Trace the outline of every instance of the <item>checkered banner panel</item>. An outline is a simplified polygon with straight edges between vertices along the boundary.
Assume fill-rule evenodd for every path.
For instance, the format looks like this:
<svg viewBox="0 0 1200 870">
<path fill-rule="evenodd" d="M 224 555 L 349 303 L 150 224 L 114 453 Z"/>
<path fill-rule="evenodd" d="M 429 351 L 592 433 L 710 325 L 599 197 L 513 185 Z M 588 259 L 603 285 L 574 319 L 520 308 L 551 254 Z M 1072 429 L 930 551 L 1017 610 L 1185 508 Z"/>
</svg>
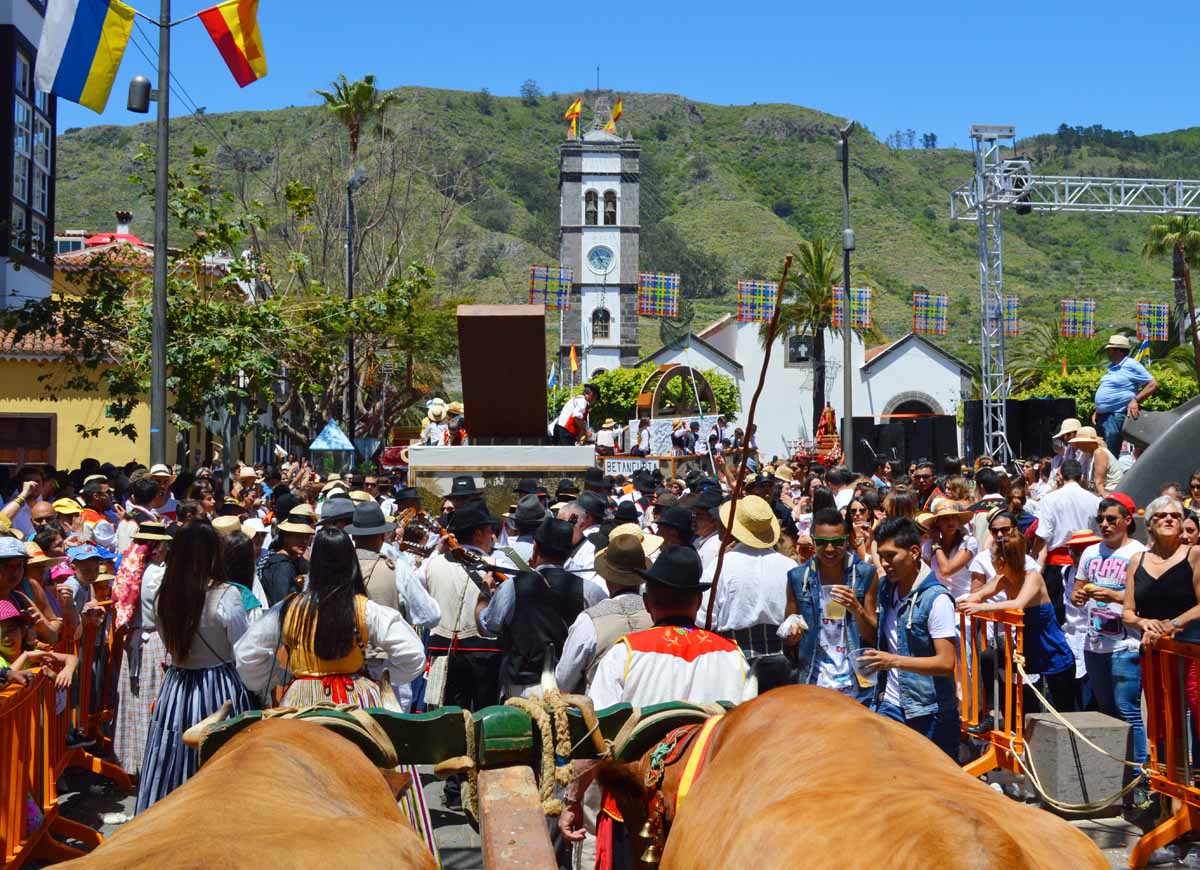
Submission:
<svg viewBox="0 0 1200 870">
<path fill-rule="evenodd" d="M 1095 334 L 1095 300 L 1087 299 L 1063 299 L 1060 303 L 1060 335 L 1065 338 L 1092 338 Z"/>
<path fill-rule="evenodd" d="M 1162 341 L 1167 340 L 1168 336 L 1169 316 L 1169 307 L 1167 303 L 1138 302 L 1136 308 L 1137 336 L 1139 340 Z"/>
<path fill-rule="evenodd" d="M 851 288 L 851 328 L 856 329 L 869 329 L 872 324 L 871 306 L 872 302 L 872 288 Z M 833 305 L 831 321 L 833 327 L 841 328 L 843 316 L 842 312 L 844 292 L 841 287 L 833 287 Z"/>
<path fill-rule="evenodd" d="M 1020 335 L 1020 299 L 1016 296 L 1004 296 L 1003 321 L 1003 333 L 1005 337 L 1016 337 Z"/>
<path fill-rule="evenodd" d="M 775 310 L 777 291 L 777 282 L 749 279 L 739 279 L 737 289 L 738 299 L 737 320 L 744 322 L 765 322 L 770 320 Z"/>
<path fill-rule="evenodd" d="M 638 315 L 652 317 L 678 317 L 680 282 L 680 276 L 676 274 L 641 272 L 639 276 L 638 301 Z"/>
<path fill-rule="evenodd" d="M 913 333 L 924 334 L 943 335 L 947 334 L 947 321 L 948 299 L 947 295 L 941 295 L 924 292 L 914 292 L 912 298 L 913 311 L 912 328 Z"/>
<path fill-rule="evenodd" d="M 570 309 L 570 295 L 573 282 L 573 269 L 569 267 L 530 265 L 529 304 L 542 304 L 548 309 L 566 310 Z"/>
</svg>

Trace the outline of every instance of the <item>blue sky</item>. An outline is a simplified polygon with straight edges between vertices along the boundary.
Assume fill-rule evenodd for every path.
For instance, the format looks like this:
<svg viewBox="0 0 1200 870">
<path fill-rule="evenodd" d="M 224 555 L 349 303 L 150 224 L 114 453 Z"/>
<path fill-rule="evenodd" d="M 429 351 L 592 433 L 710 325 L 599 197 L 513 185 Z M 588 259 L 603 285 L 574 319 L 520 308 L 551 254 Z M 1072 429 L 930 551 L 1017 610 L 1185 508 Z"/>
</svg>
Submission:
<svg viewBox="0 0 1200 870">
<path fill-rule="evenodd" d="M 630 3 L 496 2 L 400 3 L 381 0 L 260 0 L 260 19 L 270 71 L 265 79 L 239 90 L 198 20 L 173 28 L 173 70 L 194 101 L 210 113 L 314 103 L 313 91 L 343 72 L 353 79 L 374 72 L 383 87 L 415 85 L 516 94 L 524 79 L 534 78 L 546 92 L 570 93 L 593 85 L 599 63 L 602 85 L 619 91 L 670 92 L 713 103 L 790 102 L 858 119 L 881 137 L 898 128 L 937 133 L 940 145 L 965 145 L 971 123 L 1012 123 L 1021 135 L 1052 130 L 1063 122 L 1155 133 L 1200 124 L 1200 108 L 1194 96 L 1198 67 L 1184 37 L 1200 25 L 1200 4 L 1171 4 L 1149 18 L 1143 6 L 1099 0 L 1090 3 L 1047 1 L 1033 8 L 1003 3 L 995 15 L 965 10 L 967 3 L 782 3 L 771 0 L 746 7 L 707 0 Z M 98 123 L 127 124 L 145 119 L 124 111 L 127 82 L 135 73 L 154 75 L 150 64 L 131 44 L 102 117 L 74 104 L 59 102 L 59 129 Z M 199 11 L 212 0 L 175 0 L 175 18 Z M 157 11 L 153 0 L 129 0 L 143 12 Z M 157 34 L 143 22 L 142 31 L 157 46 Z M 187 111 L 176 99 L 172 115 Z"/>
</svg>

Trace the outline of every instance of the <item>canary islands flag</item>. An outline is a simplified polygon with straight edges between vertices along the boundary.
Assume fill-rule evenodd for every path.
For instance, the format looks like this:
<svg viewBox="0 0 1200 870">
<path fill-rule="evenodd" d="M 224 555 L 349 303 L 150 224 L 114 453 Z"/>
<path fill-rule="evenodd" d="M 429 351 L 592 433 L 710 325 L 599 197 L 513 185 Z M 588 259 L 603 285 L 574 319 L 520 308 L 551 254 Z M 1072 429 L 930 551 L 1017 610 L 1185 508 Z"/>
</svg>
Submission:
<svg viewBox="0 0 1200 870">
<path fill-rule="evenodd" d="M 623 116 L 623 101 L 619 96 L 612 110 L 610 120 L 603 129 L 607 132 L 616 133 L 616 122 Z"/>
<path fill-rule="evenodd" d="M 582 111 L 582 103 L 581 98 L 577 98 L 568 108 L 564 116 L 564 120 L 570 120 L 569 131 L 570 138 L 575 138 L 577 134 L 577 123 Z"/>
<path fill-rule="evenodd" d="M 243 87 L 267 75 L 265 53 L 257 20 L 258 0 L 228 0 L 198 14 L 238 84 Z"/>
<path fill-rule="evenodd" d="M 34 81 L 39 90 L 83 105 L 98 113 L 103 112 L 133 27 L 135 10 L 119 0 L 49 0 L 38 50 Z"/>
</svg>

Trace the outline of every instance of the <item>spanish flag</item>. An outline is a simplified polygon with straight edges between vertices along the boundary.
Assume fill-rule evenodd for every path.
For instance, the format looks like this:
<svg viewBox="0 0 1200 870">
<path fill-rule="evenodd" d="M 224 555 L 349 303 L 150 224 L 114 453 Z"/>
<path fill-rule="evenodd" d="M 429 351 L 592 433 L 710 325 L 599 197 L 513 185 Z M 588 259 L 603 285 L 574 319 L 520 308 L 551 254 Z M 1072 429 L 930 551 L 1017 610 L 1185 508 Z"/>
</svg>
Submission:
<svg viewBox="0 0 1200 870">
<path fill-rule="evenodd" d="M 576 347 L 573 343 L 570 350 L 569 359 L 571 370 L 573 373 L 578 371 L 579 367 Z"/>
<path fill-rule="evenodd" d="M 623 116 L 623 101 L 619 96 L 617 101 L 611 112 L 611 119 L 604 127 L 605 132 L 616 133 L 616 122 Z"/>
<path fill-rule="evenodd" d="M 47 6 L 39 44 L 34 76 L 37 89 L 80 104 L 100 114 L 104 109 L 133 28 L 135 10 L 119 0 L 52 0 Z"/>
<path fill-rule="evenodd" d="M 257 20 L 258 0 L 228 0 L 198 14 L 238 84 L 243 87 L 265 76 L 267 72 L 265 53 Z"/>
<path fill-rule="evenodd" d="M 577 98 L 568 108 L 564 116 L 564 120 L 570 120 L 570 124 L 569 129 L 571 138 L 575 138 L 577 133 L 577 119 L 581 116 L 582 106 L 581 98 Z"/>
</svg>

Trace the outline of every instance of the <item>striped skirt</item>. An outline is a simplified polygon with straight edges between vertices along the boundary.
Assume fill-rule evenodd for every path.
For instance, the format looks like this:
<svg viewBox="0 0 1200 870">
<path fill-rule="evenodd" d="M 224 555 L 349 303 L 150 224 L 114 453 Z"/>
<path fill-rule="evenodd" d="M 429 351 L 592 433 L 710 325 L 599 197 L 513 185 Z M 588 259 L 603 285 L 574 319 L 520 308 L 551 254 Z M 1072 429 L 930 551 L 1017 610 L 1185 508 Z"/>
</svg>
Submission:
<svg viewBox="0 0 1200 870">
<path fill-rule="evenodd" d="M 158 632 L 150 632 L 144 641 L 140 640 L 141 631 L 137 630 L 139 641 L 136 645 L 127 644 L 122 662 L 118 684 L 118 703 L 114 727 L 113 754 L 115 762 L 121 766 L 129 776 L 136 780 L 140 774 L 148 733 L 151 726 L 155 702 L 165 673 L 164 665 L 169 663 L 169 656 Z"/>
<path fill-rule="evenodd" d="M 320 677 L 296 677 L 288 686 L 281 700 L 281 706 L 302 708 L 324 702 L 339 704 L 354 704 L 362 708 L 382 707 L 380 686 L 366 676 L 337 674 Z M 400 799 L 399 806 L 441 867 L 440 858 L 428 806 L 423 791 L 417 765 L 403 764 L 396 767 L 398 771 L 410 774 L 413 783 Z"/>
<path fill-rule="evenodd" d="M 170 666 L 165 673 L 155 702 L 142 763 L 136 810 L 139 814 L 163 798 L 193 775 L 198 767 L 198 752 L 183 743 L 183 732 L 218 710 L 227 699 L 233 702 L 232 715 L 236 716 L 253 708 L 251 699 L 232 664 L 226 663 L 213 668 L 201 669 L 186 669 Z"/>
</svg>

